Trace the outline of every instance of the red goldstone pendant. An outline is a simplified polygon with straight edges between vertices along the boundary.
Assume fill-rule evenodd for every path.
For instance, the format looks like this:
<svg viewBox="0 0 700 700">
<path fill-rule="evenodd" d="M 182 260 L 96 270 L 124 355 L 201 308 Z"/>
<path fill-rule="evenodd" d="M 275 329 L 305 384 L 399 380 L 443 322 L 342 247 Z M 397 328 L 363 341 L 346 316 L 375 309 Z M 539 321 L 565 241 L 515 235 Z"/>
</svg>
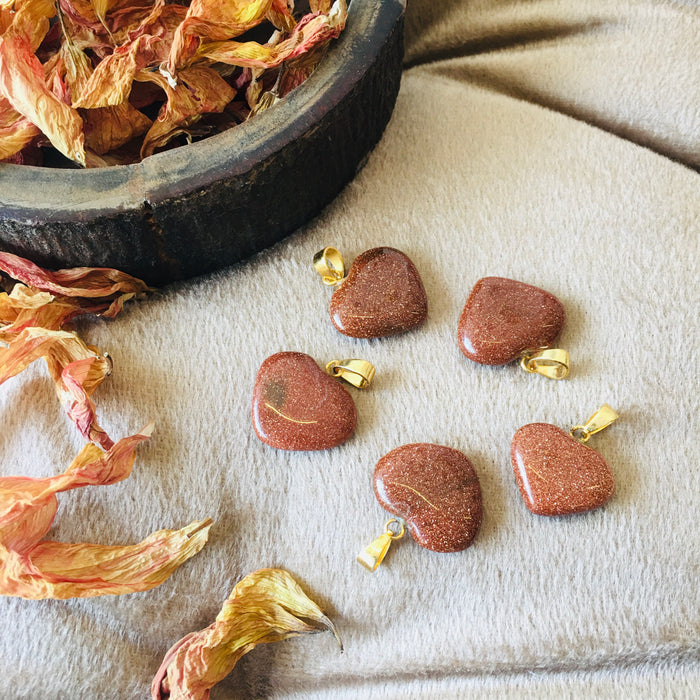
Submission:
<svg viewBox="0 0 700 700">
<path fill-rule="evenodd" d="M 617 414 L 605 405 L 585 426 L 577 426 L 569 433 L 554 425 L 543 423 L 534 423 L 523 426 L 515 433 L 511 445 L 511 460 L 516 481 L 525 504 L 535 514 L 548 516 L 565 515 L 587 511 L 600 507 L 609 501 L 615 489 L 614 477 L 606 461 L 598 452 L 583 444 L 590 435 L 604 428 L 617 418 Z M 591 422 L 602 415 L 606 416 L 595 425 Z"/>
<path fill-rule="evenodd" d="M 379 503 L 390 513 L 405 522 L 412 537 L 422 547 L 437 552 L 456 552 L 467 548 L 472 542 L 480 526 L 482 515 L 481 489 L 474 469 L 468 458 L 459 451 L 435 444 L 417 443 L 402 446 L 393 450 L 379 460 L 374 471 L 374 490 Z M 399 520 L 387 522 L 387 532 L 358 555 L 358 561 L 371 570 L 377 569 L 391 542 L 403 534 L 403 522 L 398 532 L 389 525 Z"/>
<path fill-rule="evenodd" d="M 314 263 L 327 284 L 339 284 L 331 299 L 330 306 L 331 320 L 338 331 L 348 336 L 358 338 L 374 338 L 392 335 L 409 330 L 423 323 L 427 316 L 427 299 L 421 278 L 413 262 L 401 251 L 388 247 L 379 247 L 364 252 L 353 261 L 347 277 L 343 277 L 344 266 L 338 252 L 332 248 L 326 248 L 315 256 Z M 337 262 L 335 267 L 329 266 L 329 258 Z"/>
<path fill-rule="evenodd" d="M 544 349 L 552 348 L 564 325 L 566 317 L 564 307 L 556 297 L 541 289 L 518 281 L 497 277 L 486 277 L 477 281 L 468 298 L 458 323 L 458 335 L 459 347 L 464 355 L 475 362 L 487 365 L 502 365 L 521 358 L 527 358 L 523 366 L 530 371 L 536 371 L 556 379 L 563 378 L 568 372 L 568 364 L 565 369 L 559 361 L 553 363 L 547 355 L 542 361 L 531 357 Z M 566 353 L 555 349 L 555 353 Z M 568 356 L 563 361 L 568 363 Z"/>
<path fill-rule="evenodd" d="M 297 352 L 281 352 L 265 359 L 258 372 L 253 391 L 252 418 L 254 429 L 260 440 L 273 447 L 286 450 L 320 450 L 337 446 L 349 438 L 355 428 L 357 417 L 354 401 L 346 389 L 335 379 L 323 372 L 311 356 Z M 355 382 L 355 386 L 364 386 L 368 383 Z M 340 371 L 333 371 L 333 375 L 340 376 Z M 329 369 L 334 363 L 329 363 Z"/>
</svg>

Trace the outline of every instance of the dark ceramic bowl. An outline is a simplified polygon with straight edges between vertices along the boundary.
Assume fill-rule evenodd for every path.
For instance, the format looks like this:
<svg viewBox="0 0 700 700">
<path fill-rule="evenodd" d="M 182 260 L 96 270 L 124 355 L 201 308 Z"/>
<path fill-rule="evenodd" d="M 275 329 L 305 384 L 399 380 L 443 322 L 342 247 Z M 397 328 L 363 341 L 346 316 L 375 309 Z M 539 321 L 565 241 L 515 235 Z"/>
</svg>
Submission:
<svg viewBox="0 0 700 700">
<path fill-rule="evenodd" d="M 45 168 L 0 164 L 0 249 L 25 257 L 45 267 L 104 266 L 120 269 L 156 285 L 193 276 L 235 263 L 283 238 L 316 215 L 351 180 L 370 150 L 376 145 L 391 115 L 399 86 L 403 53 L 403 16 L 405 4 L 402 0 L 351 0 L 347 25 L 310 78 L 271 109 L 224 133 L 150 157 L 138 164 L 86 170 Z"/>
</svg>

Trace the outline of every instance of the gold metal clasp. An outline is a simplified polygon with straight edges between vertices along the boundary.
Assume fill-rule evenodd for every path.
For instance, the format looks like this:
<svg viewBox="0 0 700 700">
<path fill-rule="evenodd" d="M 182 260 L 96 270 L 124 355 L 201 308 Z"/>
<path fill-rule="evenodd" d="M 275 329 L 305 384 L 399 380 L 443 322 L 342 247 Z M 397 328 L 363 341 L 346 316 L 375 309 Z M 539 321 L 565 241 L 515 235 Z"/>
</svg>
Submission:
<svg viewBox="0 0 700 700">
<path fill-rule="evenodd" d="M 101 355 L 96 353 L 95 358 L 97 360 L 106 363 L 106 368 L 104 372 L 104 376 L 107 377 L 111 375 L 113 371 L 114 366 L 114 362 L 112 358 L 108 352 L 104 352 Z M 92 349 L 98 350 L 94 348 Z"/>
<path fill-rule="evenodd" d="M 521 359 L 521 365 L 524 370 L 531 373 L 537 373 L 551 379 L 559 380 L 565 378 L 569 372 L 570 357 L 568 351 L 558 348 L 547 348 L 534 353 L 525 353 Z"/>
<path fill-rule="evenodd" d="M 607 404 L 603 404 L 601 408 L 592 415 L 584 425 L 578 425 L 573 427 L 570 431 L 570 435 L 575 439 L 583 443 L 587 442 L 590 436 L 602 430 L 619 418 L 619 414 Z"/>
<path fill-rule="evenodd" d="M 313 258 L 313 265 L 322 278 L 324 284 L 331 286 L 340 284 L 345 279 L 345 265 L 343 259 L 338 250 L 332 247 L 327 247 L 316 253 Z"/>
<path fill-rule="evenodd" d="M 405 523 L 397 518 L 393 518 L 385 523 L 385 532 L 377 538 L 368 546 L 359 553 L 356 560 L 363 566 L 370 571 L 375 571 L 383 561 L 393 541 L 402 538 L 405 533 Z"/>
<path fill-rule="evenodd" d="M 360 359 L 347 359 L 345 360 L 333 360 L 326 365 L 326 371 L 329 375 L 340 378 L 359 389 L 363 389 L 369 386 L 375 375 L 375 368 L 370 362 Z"/>
</svg>

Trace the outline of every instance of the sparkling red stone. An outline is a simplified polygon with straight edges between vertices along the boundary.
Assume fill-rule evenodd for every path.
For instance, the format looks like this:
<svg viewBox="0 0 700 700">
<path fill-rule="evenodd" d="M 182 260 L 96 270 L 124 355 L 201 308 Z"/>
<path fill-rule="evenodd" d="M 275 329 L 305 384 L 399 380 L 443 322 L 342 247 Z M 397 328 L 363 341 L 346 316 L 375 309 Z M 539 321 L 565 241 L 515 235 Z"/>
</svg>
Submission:
<svg viewBox="0 0 700 700">
<path fill-rule="evenodd" d="M 468 298 L 458 323 L 458 339 L 460 348 L 464 355 L 477 363 L 489 365 L 501 365 L 511 362 L 526 352 L 553 346 L 565 323 L 565 309 L 555 296 L 537 287 L 513 280 L 497 277 L 486 277 L 477 281 Z"/>
<path fill-rule="evenodd" d="M 402 446 L 393 450 L 379 460 L 374 471 L 374 488 L 376 497 L 382 506 L 392 514 L 405 520 L 411 535 L 416 542 L 427 549 L 438 552 L 454 552 L 463 550 L 471 544 L 480 526 L 482 517 L 482 502 L 480 485 L 473 466 L 467 457 L 455 449 L 429 443 L 417 443 Z"/>
<path fill-rule="evenodd" d="M 258 371 L 253 392 L 252 417 L 254 429 L 260 440 L 273 447 L 286 450 L 321 450 L 336 446 L 348 439 L 354 430 L 357 418 L 356 410 L 352 397 L 340 383 L 323 372 L 312 357 L 298 352 L 281 352 L 267 358 Z"/>
<path fill-rule="evenodd" d="M 522 427 L 515 433 L 511 445 L 511 460 L 516 481 L 525 504 L 535 514 L 548 516 L 565 515 L 592 510 L 605 504 L 612 497 L 615 487 L 613 475 L 605 459 L 596 451 L 572 438 L 568 433 L 556 426 L 544 423 L 532 423 Z"/>
<path fill-rule="evenodd" d="M 345 280 L 332 296 L 330 306 L 330 313 L 333 324 L 343 334 L 357 338 L 374 338 L 396 334 L 413 328 L 421 324 L 427 316 L 427 299 L 421 278 L 413 262 L 403 252 L 387 247 L 380 247 L 366 251 L 355 259 Z"/>
</svg>

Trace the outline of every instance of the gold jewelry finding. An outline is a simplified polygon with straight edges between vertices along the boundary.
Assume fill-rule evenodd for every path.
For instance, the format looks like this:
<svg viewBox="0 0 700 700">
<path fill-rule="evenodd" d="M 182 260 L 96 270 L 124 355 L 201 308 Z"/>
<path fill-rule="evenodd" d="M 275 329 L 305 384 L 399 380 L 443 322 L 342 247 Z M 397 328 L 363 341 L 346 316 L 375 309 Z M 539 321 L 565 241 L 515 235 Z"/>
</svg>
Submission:
<svg viewBox="0 0 700 700">
<path fill-rule="evenodd" d="M 405 533 L 405 523 L 401 520 L 396 518 L 392 518 L 385 523 L 385 532 L 377 538 L 368 546 L 359 553 L 357 557 L 358 562 L 370 571 L 375 571 L 383 561 L 392 542 L 403 537 Z M 399 529 L 392 529 L 396 527 Z"/>
<path fill-rule="evenodd" d="M 525 353 L 521 358 L 521 365 L 524 370 L 531 373 L 537 373 L 551 379 L 559 380 L 565 378 L 569 372 L 570 357 L 568 351 L 558 348 L 547 348 L 534 353 Z"/>
<path fill-rule="evenodd" d="M 602 430 L 619 418 L 619 414 L 615 411 L 607 404 L 603 404 L 601 408 L 592 415 L 584 425 L 575 425 L 570 431 L 570 436 L 582 443 L 587 442 L 590 436 Z"/>
<path fill-rule="evenodd" d="M 344 360 L 333 360 L 326 365 L 326 371 L 329 375 L 340 378 L 359 389 L 363 389 L 369 386 L 375 375 L 375 368 L 370 362 L 360 359 L 346 359 Z"/>
<path fill-rule="evenodd" d="M 324 249 L 316 253 L 313 258 L 313 265 L 322 278 L 324 284 L 331 286 L 340 284 L 345 279 L 345 265 L 343 259 L 338 250 L 332 247 L 325 247 Z"/>
</svg>

